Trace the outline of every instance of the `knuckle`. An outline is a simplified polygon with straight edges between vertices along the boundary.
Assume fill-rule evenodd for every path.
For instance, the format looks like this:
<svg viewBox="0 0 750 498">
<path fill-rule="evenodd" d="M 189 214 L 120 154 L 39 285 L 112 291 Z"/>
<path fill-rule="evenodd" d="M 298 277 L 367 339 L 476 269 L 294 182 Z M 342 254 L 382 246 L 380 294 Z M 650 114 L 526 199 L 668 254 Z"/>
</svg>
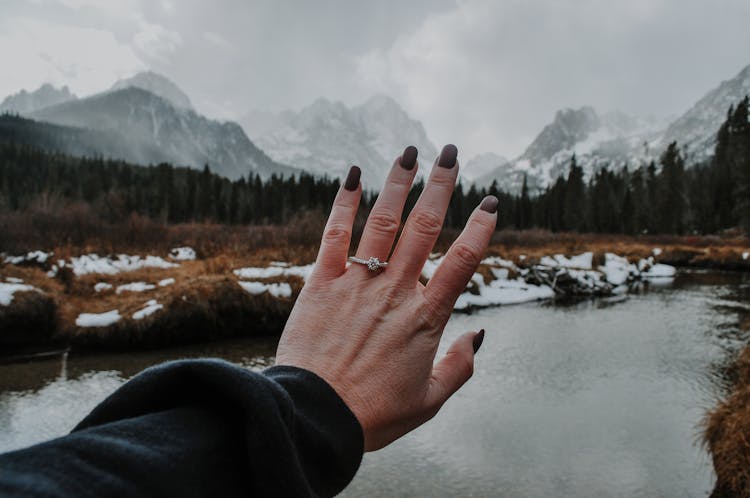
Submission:
<svg viewBox="0 0 750 498">
<path fill-rule="evenodd" d="M 439 174 L 435 174 L 430 180 L 430 184 L 441 189 L 448 189 L 452 191 L 455 186 L 456 180 L 453 175 Z"/>
<path fill-rule="evenodd" d="M 351 239 L 351 229 L 341 224 L 334 224 L 329 226 L 324 230 L 323 237 L 323 241 L 327 243 L 331 243 L 336 244 L 347 242 Z"/>
<path fill-rule="evenodd" d="M 391 212 L 383 211 L 378 211 L 370 214 L 368 221 L 368 228 L 379 234 L 390 236 L 394 236 L 398 230 L 401 222 Z"/>
<path fill-rule="evenodd" d="M 420 210 L 413 214 L 411 224 L 415 232 L 416 232 L 420 235 L 428 237 L 436 237 L 440 232 L 442 228 L 442 219 L 431 211 L 425 210 Z"/>
<path fill-rule="evenodd" d="M 454 262 L 461 271 L 473 271 L 479 264 L 481 260 L 481 256 L 475 248 L 469 244 L 465 243 L 458 243 L 453 246 L 451 252 Z"/>
</svg>

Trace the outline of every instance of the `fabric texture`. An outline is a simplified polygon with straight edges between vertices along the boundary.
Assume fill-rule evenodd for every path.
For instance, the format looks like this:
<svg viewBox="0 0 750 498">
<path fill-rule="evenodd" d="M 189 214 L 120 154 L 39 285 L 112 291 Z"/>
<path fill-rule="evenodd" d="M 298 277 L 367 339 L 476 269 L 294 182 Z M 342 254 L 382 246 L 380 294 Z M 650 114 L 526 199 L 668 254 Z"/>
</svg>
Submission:
<svg viewBox="0 0 750 498">
<path fill-rule="evenodd" d="M 330 385 L 312 372 L 294 367 L 272 367 L 261 373 L 255 373 L 220 360 L 187 360 L 167 363 L 146 370 L 125 384 L 93 410 L 69 435 L 28 448 L 0 455 L 0 496 L 78 497 L 95 496 L 296 496 L 332 496 L 344 489 L 357 471 L 363 454 L 363 434 L 357 419 Z"/>
</svg>

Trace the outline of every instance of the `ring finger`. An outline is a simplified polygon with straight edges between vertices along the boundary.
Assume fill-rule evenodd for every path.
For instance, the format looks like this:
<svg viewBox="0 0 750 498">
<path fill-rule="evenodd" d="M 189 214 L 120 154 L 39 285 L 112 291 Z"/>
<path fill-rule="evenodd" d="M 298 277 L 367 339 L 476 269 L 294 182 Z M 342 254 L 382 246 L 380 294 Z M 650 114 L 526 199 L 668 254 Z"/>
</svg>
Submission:
<svg viewBox="0 0 750 498">
<path fill-rule="evenodd" d="M 405 203 L 418 168 L 417 160 L 417 149 L 413 146 L 408 146 L 400 157 L 394 162 L 385 185 L 378 197 L 371 211 L 365 226 L 356 254 L 357 258 L 366 259 L 374 256 L 382 261 L 387 260 L 399 228 Z"/>
</svg>

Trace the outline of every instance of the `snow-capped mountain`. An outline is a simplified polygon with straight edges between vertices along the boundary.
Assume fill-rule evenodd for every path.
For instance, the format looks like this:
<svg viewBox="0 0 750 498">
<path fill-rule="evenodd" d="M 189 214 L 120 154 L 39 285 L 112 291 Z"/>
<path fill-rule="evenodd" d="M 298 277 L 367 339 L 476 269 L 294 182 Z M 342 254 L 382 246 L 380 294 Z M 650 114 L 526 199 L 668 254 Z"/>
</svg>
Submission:
<svg viewBox="0 0 750 498">
<path fill-rule="evenodd" d="M 510 164 L 507 158 L 491 152 L 487 152 L 473 157 L 461 165 L 461 168 L 459 173 L 462 178 L 472 182 L 501 167 Z"/>
<path fill-rule="evenodd" d="M 77 97 L 71 93 L 67 86 L 58 89 L 49 84 L 44 84 L 36 90 L 32 92 L 22 90 L 15 94 L 6 97 L 0 105 L 0 112 L 10 112 L 25 115 L 48 106 L 55 105 L 77 99 Z"/>
<path fill-rule="evenodd" d="M 645 145 L 657 139 L 664 125 L 656 119 L 647 120 L 630 116 L 618 111 L 613 111 L 600 115 L 591 106 L 578 109 L 566 109 L 557 112 L 552 122 L 546 126 L 519 157 L 507 164 L 500 165 L 494 170 L 475 180 L 478 185 L 488 185 L 495 179 L 501 188 L 515 192 L 519 190 L 526 174 L 529 187 L 533 189 L 543 188 L 568 170 L 571 157 L 575 154 L 578 164 L 582 166 L 585 174 L 589 175 L 604 166 L 620 168 L 626 165 L 640 164 L 650 158 L 650 152 Z"/>
<path fill-rule="evenodd" d="M 165 77 L 152 71 L 144 71 L 136 74 L 130 78 L 119 80 L 111 87 L 112 91 L 133 87 L 143 89 L 168 101 L 178 108 L 183 109 L 194 110 L 189 98 L 177 85 Z"/>
<path fill-rule="evenodd" d="M 265 178 L 274 173 L 288 175 L 300 172 L 296 169 L 276 163 L 251 142 L 237 123 L 210 120 L 189 109 L 175 107 L 171 102 L 144 89 L 128 86 L 122 89 L 102 93 L 89 97 L 49 107 L 30 113 L 31 118 L 60 125 L 91 129 L 122 137 L 116 150 L 109 150 L 105 141 L 99 154 L 142 164 L 153 164 L 165 162 L 199 168 L 208 164 L 214 172 L 234 179 L 244 176 L 259 174 Z"/>
<path fill-rule="evenodd" d="M 525 173 L 531 188 L 544 188 L 567 170 L 571 156 L 575 153 L 578 164 L 583 167 L 585 175 L 589 176 L 599 168 L 606 166 L 616 169 L 626 166 L 637 167 L 652 160 L 657 160 L 671 141 L 677 142 L 688 166 L 698 163 L 713 155 L 717 131 L 726 118 L 727 110 L 750 93 L 750 66 L 746 66 L 739 74 L 710 91 L 686 112 L 670 123 L 653 118 L 646 119 L 632 117 L 620 112 L 611 112 L 601 115 L 588 106 L 575 110 L 568 109 L 557 112 L 553 121 L 543 129 L 522 155 L 507 164 L 498 164 L 497 168 L 475 180 L 478 185 L 485 186 L 496 180 L 501 188 L 516 192 L 520 189 Z"/>
<path fill-rule="evenodd" d="M 750 94 L 750 64 L 732 78 L 723 82 L 704 96 L 685 113 L 669 125 L 665 131 L 658 146 L 662 150 L 671 142 L 676 140 L 688 164 L 695 163 L 713 155 L 716 143 L 716 133 L 721 125 L 726 119 L 729 106 L 735 106 L 741 99 Z"/>
<path fill-rule="evenodd" d="M 301 168 L 316 174 L 343 178 L 351 164 L 358 164 L 363 170 L 363 186 L 368 189 L 380 189 L 394 160 L 407 145 L 415 145 L 419 150 L 419 157 L 422 172 L 429 169 L 438 152 L 419 121 L 412 119 L 392 98 L 380 95 L 373 97 L 361 105 L 350 108 L 340 102 L 334 102 L 321 98 L 298 112 L 286 111 L 279 113 L 251 112 L 242 119 L 241 123 L 248 134 L 273 160 Z"/>
</svg>

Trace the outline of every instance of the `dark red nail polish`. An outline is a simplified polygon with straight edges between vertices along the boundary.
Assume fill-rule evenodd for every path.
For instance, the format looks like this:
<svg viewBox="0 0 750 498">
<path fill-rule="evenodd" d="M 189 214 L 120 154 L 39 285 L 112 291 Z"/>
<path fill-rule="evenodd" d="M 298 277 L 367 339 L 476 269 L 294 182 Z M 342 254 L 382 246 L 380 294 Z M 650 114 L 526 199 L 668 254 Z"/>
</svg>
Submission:
<svg viewBox="0 0 750 498">
<path fill-rule="evenodd" d="M 489 213 L 494 214 L 497 210 L 498 205 L 500 201 L 494 196 L 490 195 L 485 197 L 482 201 L 480 205 L 480 209 Z"/>
<path fill-rule="evenodd" d="M 418 153 L 417 147 L 410 145 L 405 148 L 401 157 L 400 162 L 401 167 L 407 170 L 412 170 L 415 166 Z"/>
<path fill-rule="evenodd" d="M 477 353 L 481 346 L 483 342 L 485 331 L 484 329 L 481 329 L 475 336 L 473 339 L 473 349 L 475 354 Z"/>
<path fill-rule="evenodd" d="M 349 191 L 355 191 L 359 185 L 361 174 L 361 169 L 357 166 L 352 166 L 349 171 L 349 172 L 345 181 L 344 188 Z"/>
<path fill-rule="evenodd" d="M 452 144 L 449 144 L 444 146 L 439 157 L 438 166 L 449 169 L 454 167 L 456 163 L 457 155 L 458 151 L 456 146 Z"/>
</svg>

